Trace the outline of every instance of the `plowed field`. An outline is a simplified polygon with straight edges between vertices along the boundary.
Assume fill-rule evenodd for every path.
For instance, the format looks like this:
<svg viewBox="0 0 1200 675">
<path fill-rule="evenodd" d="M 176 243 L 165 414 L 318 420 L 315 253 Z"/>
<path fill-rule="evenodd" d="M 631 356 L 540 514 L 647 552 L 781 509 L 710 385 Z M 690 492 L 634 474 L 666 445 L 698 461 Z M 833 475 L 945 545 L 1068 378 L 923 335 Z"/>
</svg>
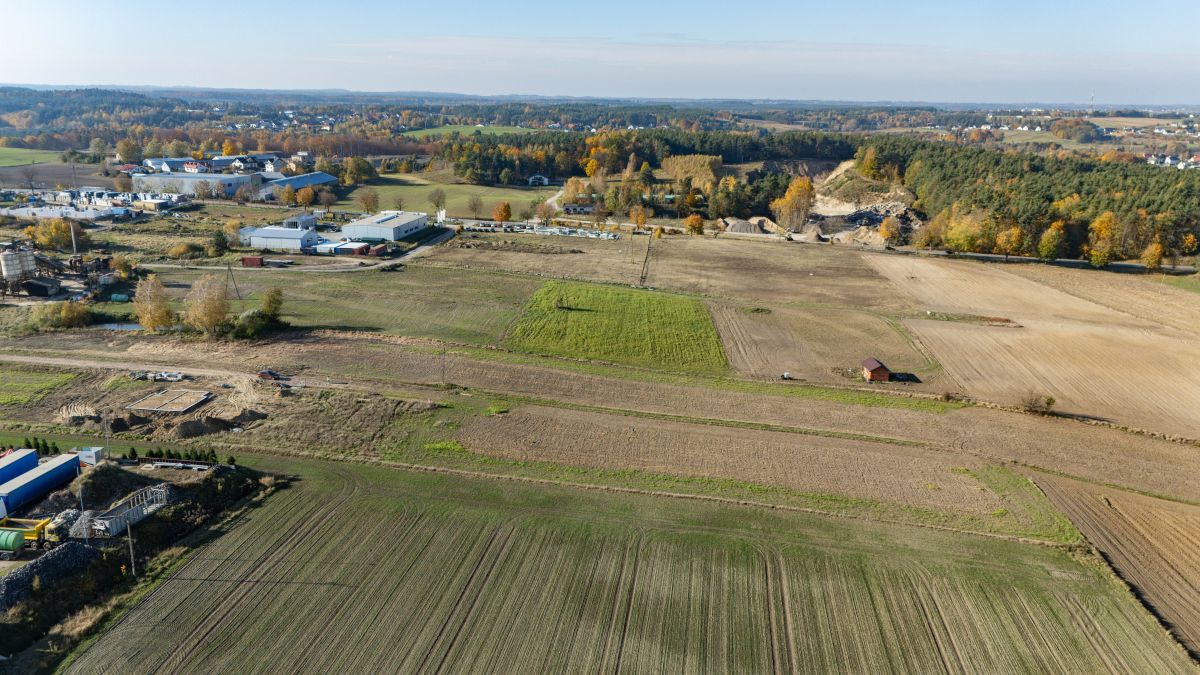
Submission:
<svg viewBox="0 0 1200 675">
<path fill-rule="evenodd" d="M 1196 654 L 1200 654 L 1200 508 L 1046 475 L 1037 475 L 1036 481 L 1051 499 L 1110 561 L 1118 571 L 1171 626 L 1174 633 Z"/>
<path fill-rule="evenodd" d="M 627 671 L 636 672 L 1193 672 L 1189 660 L 1114 581 L 1057 550 L 922 530 L 865 524 L 851 528 L 819 517 L 496 481 L 274 459 L 261 461 L 302 475 L 300 482 L 242 516 L 75 658 L 69 673 L 179 672 L 303 672 L 307 673 Z"/>
</svg>

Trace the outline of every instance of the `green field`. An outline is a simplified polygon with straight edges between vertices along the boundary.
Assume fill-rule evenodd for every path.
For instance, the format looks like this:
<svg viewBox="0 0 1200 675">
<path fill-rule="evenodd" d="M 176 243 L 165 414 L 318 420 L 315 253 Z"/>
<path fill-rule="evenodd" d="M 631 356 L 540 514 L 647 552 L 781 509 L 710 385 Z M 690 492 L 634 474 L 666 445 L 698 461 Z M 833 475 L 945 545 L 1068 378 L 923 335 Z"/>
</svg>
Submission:
<svg viewBox="0 0 1200 675">
<path fill-rule="evenodd" d="M 24 165 L 34 163 L 59 162 L 62 153 L 60 151 L 28 149 L 0 147 L 0 167 Z"/>
<path fill-rule="evenodd" d="M 1200 293 L 1200 274 L 1193 274 L 1184 276 L 1168 275 L 1164 276 L 1164 282 L 1174 287 L 1193 292 Z"/>
<path fill-rule="evenodd" d="M 479 127 L 474 125 L 444 125 L 446 126 L 412 130 L 405 132 L 401 135 L 419 138 L 426 138 L 432 136 L 445 135 L 457 132 L 464 135 L 471 135 L 477 132 L 482 134 L 493 135 L 516 133 L 529 133 L 534 130 L 521 127 L 500 125 Z"/>
<path fill-rule="evenodd" d="M 493 208 L 501 201 L 508 201 L 511 205 L 515 219 L 521 208 L 535 200 L 539 202 L 544 201 L 555 194 L 558 188 L 550 187 L 536 188 L 470 185 L 457 182 L 450 172 L 440 172 L 403 174 L 384 174 L 367 186 L 357 188 L 344 195 L 338 205 L 343 208 L 357 208 L 356 195 L 358 191 L 367 187 L 375 189 L 380 194 L 380 206 L 384 209 L 394 209 L 394 198 L 398 195 L 404 197 L 404 210 L 432 211 L 433 207 L 428 200 L 428 196 L 435 188 L 441 188 L 447 195 L 446 209 L 449 216 L 466 218 L 474 216 L 468 207 L 468 198 L 478 195 L 484 202 L 480 217 L 490 218 Z"/>
<path fill-rule="evenodd" d="M 891 526 L 701 502 L 299 460 L 240 458 L 251 466 L 298 475 L 299 480 L 223 527 L 165 581 L 73 654 L 65 672 L 640 672 L 1195 672 L 1185 654 L 1100 565 L 1079 563 L 1067 550 L 902 526 Z"/>
<path fill-rule="evenodd" d="M 535 293 L 521 318 L 509 331 L 505 344 L 518 350 L 566 357 L 605 361 L 661 370 L 719 374 L 727 369 L 727 363 L 711 317 L 702 303 L 692 298 L 665 293 L 583 283 L 551 281 Z"/>
<path fill-rule="evenodd" d="M 36 402 L 51 390 L 68 384 L 76 375 L 68 373 L 61 373 L 0 367 L 0 405 L 26 405 Z"/>
<path fill-rule="evenodd" d="M 539 280 L 501 274 L 410 265 L 396 271 L 369 271 L 350 273 L 302 273 L 291 271 L 234 272 L 238 290 L 245 300 L 232 303 L 234 312 L 256 306 L 261 293 L 271 286 L 283 287 L 285 295 L 283 318 L 294 326 L 367 331 L 478 344 L 494 344 L 538 286 Z M 189 286 L 203 273 L 192 270 L 164 270 L 160 270 L 160 277 L 172 292 L 182 299 Z"/>
</svg>

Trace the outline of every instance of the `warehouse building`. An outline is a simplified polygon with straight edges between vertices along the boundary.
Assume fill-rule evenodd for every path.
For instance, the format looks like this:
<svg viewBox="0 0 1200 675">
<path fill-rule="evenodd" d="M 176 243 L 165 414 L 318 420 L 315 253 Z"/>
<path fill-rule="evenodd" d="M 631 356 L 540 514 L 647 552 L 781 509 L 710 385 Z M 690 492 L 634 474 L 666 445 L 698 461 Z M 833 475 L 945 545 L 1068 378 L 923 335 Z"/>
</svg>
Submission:
<svg viewBox="0 0 1200 675">
<path fill-rule="evenodd" d="M 384 211 L 354 221 L 342 227 L 341 232 L 342 236 L 347 239 L 365 241 L 398 241 L 429 227 L 428 215 L 424 213 L 397 211 Z"/>
<path fill-rule="evenodd" d="M 307 187 L 314 188 L 318 186 L 337 183 L 337 177 L 324 172 L 317 171 L 289 177 L 282 177 L 262 183 L 258 193 L 259 199 L 274 199 L 277 193 L 289 187 L 297 191 Z"/>
<path fill-rule="evenodd" d="M 244 184 L 256 188 L 260 186 L 262 179 L 256 174 L 243 175 L 208 173 L 173 173 L 169 174 L 154 174 L 138 175 L 133 178 L 134 190 L 139 191 L 192 195 L 196 194 L 196 186 L 204 180 L 215 194 L 222 194 L 226 197 L 232 197 Z"/>
<path fill-rule="evenodd" d="M 313 230 L 292 228 L 277 226 L 260 227 L 249 235 L 250 247 L 256 249 L 279 250 L 290 250 L 297 251 L 314 248 L 321 242 L 321 237 Z"/>
</svg>

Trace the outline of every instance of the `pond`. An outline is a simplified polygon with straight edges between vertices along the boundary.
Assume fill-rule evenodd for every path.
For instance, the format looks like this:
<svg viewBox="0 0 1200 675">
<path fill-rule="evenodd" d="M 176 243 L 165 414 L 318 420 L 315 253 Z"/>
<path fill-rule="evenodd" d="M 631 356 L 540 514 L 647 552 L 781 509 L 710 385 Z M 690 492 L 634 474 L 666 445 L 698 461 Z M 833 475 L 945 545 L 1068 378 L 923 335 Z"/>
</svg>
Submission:
<svg viewBox="0 0 1200 675">
<path fill-rule="evenodd" d="M 107 323 L 97 324 L 97 327 L 101 329 L 115 331 L 137 331 L 142 330 L 142 326 L 138 323 L 134 322 L 114 322 L 112 323 Z"/>
</svg>

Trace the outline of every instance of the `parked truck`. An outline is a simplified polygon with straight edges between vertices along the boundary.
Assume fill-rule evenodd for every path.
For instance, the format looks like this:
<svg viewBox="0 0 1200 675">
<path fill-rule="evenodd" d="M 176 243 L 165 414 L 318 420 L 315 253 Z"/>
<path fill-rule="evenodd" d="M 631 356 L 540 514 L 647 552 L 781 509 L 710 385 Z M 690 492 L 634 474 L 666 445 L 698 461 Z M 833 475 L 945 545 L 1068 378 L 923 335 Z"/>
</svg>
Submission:
<svg viewBox="0 0 1200 675">
<path fill-rule="evenodd" d="M 18 509 L 32 503 L 73 480 L 80 473 L 80 463 L 78 455 L 68 454 L 55 457 L 42 463 L 36 467 L 0 485 L 0 518 L 5 518 Z"/>
<path fill-rule="evenodd" d="M 18 449 L 0 459 L 0 484 L 5 483 L 38 466 L 37 452 L 32 449 Z"/>
<path fill-rule="evenodd" d="M 63 518 L 57 517 L 53 519 L 32 519 L 0 518 L 0 559 L 10 560 L 19 555 L 22 548 L 32 550 L 53 548 L 69 539 L 69 528 Z"/>
</svg>

